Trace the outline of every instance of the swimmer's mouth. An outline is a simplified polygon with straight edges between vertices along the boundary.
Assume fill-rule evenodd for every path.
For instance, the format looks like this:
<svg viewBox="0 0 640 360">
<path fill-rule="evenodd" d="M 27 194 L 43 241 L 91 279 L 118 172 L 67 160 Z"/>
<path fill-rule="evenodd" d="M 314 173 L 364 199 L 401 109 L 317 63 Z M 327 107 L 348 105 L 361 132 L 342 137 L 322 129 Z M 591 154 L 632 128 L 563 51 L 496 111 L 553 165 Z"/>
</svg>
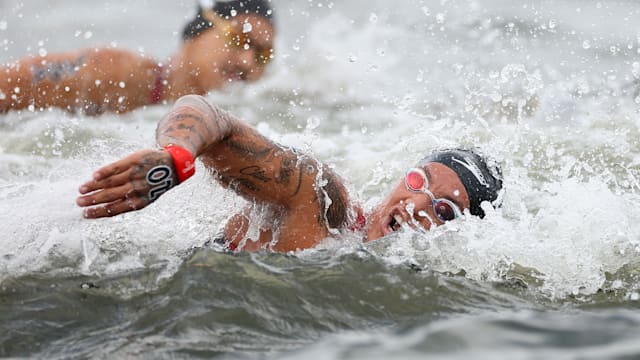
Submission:
<svg viewBox="0 0 640 360">
<path fill-rule="evenodd" d="M 387 223 L 382 232 L 386 235 L 390 233 L 395 232 L 401 229 L 403 224 L 404 224 L 404 220 L 402 218 L 399 214 L 396 214 L 391 217 L 390 218 Z"/>
</svg>

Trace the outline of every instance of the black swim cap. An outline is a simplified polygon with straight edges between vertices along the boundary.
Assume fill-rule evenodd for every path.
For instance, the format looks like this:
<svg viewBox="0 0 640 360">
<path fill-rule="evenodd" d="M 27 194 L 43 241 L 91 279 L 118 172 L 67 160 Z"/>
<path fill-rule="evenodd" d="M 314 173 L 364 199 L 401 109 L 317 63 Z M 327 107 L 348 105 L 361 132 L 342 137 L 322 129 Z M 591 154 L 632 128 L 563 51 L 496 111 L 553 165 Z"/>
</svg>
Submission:
<svg viewBox="0 0 640 360">
<path fill-rule="evenodd" d="M 273 11 L 270 5 L 271 0 L 233 0 L 225 1 L 217 0 L 214 5 L 213 10 L 224 18 L 229 18 L 241 14 L 256 14 L 265 17 L 271 21 L 273 17 Z"/>
<path fill-rule="evenodd" d="M 273 23 L 273 11 L 270 4 L 272 0 L 231 0 L 227 1 L 219 0 L 214 2 L 213 11 L 223 18 L 228 19 L 241 14 L 256 14 L 264 17 Z M 214 26 L 203 14 L 204 10 L 199 4 L 197 14 L 193 20 L 186 24 L 183 30 L 182 37 L 183 41 L 195 38 L 201 34 L 205 30 Z"/>
<path fill-rule="evenodd" d="M 485 214 L 480 205 L 484 201 L 488 201 L 497 207 L 501 204 L 495 203 L 502 188 L 502 175 L 499 167 L 494 163 L 489 164 L 486 160 L 475 151 L 469 149 L 457 148 L 437 151 L 422 159 L 418 164 L 422 166 L 428 163 L 433 162 L 440 163 L 452 169 L 458 176 L 465 188 L 469 197 L 470 203 L 470 213 L 483 218 Z"/>
</svg>

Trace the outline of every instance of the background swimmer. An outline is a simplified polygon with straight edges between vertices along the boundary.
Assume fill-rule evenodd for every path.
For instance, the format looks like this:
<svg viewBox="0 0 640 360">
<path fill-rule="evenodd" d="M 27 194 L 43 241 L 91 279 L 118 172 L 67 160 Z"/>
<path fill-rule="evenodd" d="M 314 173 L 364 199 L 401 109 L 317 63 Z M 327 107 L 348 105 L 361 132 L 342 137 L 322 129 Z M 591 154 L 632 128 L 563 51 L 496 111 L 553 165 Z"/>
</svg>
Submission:
<svg viewBox="0 0 640 360">
<path fill-rule="evenodd" d="M 225 83 L 235 81 L 255 81 L 261 77 L 267 65 L 273 58 L 274 29 L 272 8 L 269 0 L 233 0 L 216 2 L 213 8 L 199 6 L 197 15 L 183 30 L 183 43 L 179 50 L 165 62 L 159 62 L 151 58 L 131 51 L 112 48 L 96 48 L 64 53 L 26 57 L 14 63 L 0 67 L 0 112 L 28 108 L 35 110 L 54 107 L 95 115 L 108 111 L 122 113 L 143 106 L 176 99 L 187 94 L 204 94 L 213 89 L 220 89 Z"/>
</svg>

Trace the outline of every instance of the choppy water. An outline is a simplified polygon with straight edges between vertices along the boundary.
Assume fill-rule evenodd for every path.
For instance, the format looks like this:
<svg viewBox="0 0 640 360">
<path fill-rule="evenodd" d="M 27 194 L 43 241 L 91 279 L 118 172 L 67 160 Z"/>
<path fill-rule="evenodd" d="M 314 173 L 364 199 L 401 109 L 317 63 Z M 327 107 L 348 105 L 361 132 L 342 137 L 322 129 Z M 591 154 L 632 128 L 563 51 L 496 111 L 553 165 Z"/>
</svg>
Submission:
<svg viewBox="0 0 640 360">
<path fill-rule="evenodd" d="M 232 254 L 200 247 L 243 202 L 213 184 L 201 167 L 195 177 L 141 212 L 98 221 L 83 220 L 75 204 L 76 190 L 95 168 L 141 147 L 153 145 L 155 124 L 168 107 L 152 107 L 121 116 L 83 117 L 58 111 L 9 113 L 0 118 L 0 219 L 4 234 L 0 239 L 0 356 L 43 358 L 393 359 L 434 358 L 583 359 L 640 358 L 640 207 L 640 119 L 639 3 L 632 1 L 418 1 L 309 1 L 273 0 L 278 12 L 277 58 L 265 79 L 249 86 L 232 86 L 208 98 L 235 112 L 278 141 L 310 151 L 335 167 L 369 208 L 379 201 L 406 166 L 434 148 L 462 144 L 479 146 L 503 163 L 507 189 L 503 207 L 482 219 L 464 219 L 423 235 L 402 233 L 363 246 L 356 238 L 328 241 L 319 248 L 295 254 Z M 0 62 L 8 62 L 27 53 L 56 52 L 100 43 L 136 49 L 163 59 L 177 47 L 179 28 L 193 12 L 193 2 L 147 1 L 60 1 L 41 3 L 6 1 L 0 3 Z"/>
</svg>

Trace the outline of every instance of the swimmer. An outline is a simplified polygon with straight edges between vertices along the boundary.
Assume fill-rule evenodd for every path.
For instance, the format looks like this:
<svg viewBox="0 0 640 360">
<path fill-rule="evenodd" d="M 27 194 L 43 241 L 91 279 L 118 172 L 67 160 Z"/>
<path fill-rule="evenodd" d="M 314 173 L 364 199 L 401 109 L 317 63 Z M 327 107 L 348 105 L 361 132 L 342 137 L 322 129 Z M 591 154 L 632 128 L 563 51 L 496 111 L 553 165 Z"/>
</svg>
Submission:
<svg viewBox="0 0 640 360">
<path fill-rule="evenodd" d="M 269 0 L 233 0 L 229 1 L 216 1 L 212 8 L 199 6 L 196 17 L 186 25 L 182 35 L 183 43 L 179 50 L 165 62 L 160 62 L 141 54 L 114 48 L 97 48 L 74 52 L 24 58 L 12 64 L 0 66 L 0 113 L 28 108 L 34 111 L 55 107 L 74 112 L 79 111 L 89 115 L 95 115 L 105 112 L 124 113 L 140 107 L 175 100 L 186 94 L 205 94 L 210 90 L 222 88 L 226 83 L 238 81 L 254 81 L 260 78 L 273 58 L 274 28 L 273 15 Z"/>
<path fill-rule="evenodd" d="M 365 241 L 377 239 L 406 227 L 424 231 L 463 216 L 465 211 L 472 215 L 484 217 L 483 201 L 497 206 L 502 183 L 499 169 L 471 150 L 457 149 L 434 152 L 409 168 L 387 197 L 367 215 L 356 200 L 352 199 L 341 178 L 327 166 L 312 157 L 289 147 L 282 146 L 265 137 L 249 124 L 212 105 L 203 97 L 191 95 L 179 99 L 157 125 L 156 138 L 159 148 L 138 151 L 94 172 L 92 180 L 80 185 L 77 202 L 86 218 L 106 217 L 144 208 L 164 193 L 188 179 L 195 172 L 194 161 L 197 157 L 220 183 L 256 205 L 270 209 L 272 229 L 263 228 L 257 238 L 246 239 L 250 218 L 247 211 L 232 216 L 226 224 L 220 241 L 233 250 L 266 250 L 283 252 L 312 248 L 325 238 L 346 232 L 361 232 Z"/>
</svg>

